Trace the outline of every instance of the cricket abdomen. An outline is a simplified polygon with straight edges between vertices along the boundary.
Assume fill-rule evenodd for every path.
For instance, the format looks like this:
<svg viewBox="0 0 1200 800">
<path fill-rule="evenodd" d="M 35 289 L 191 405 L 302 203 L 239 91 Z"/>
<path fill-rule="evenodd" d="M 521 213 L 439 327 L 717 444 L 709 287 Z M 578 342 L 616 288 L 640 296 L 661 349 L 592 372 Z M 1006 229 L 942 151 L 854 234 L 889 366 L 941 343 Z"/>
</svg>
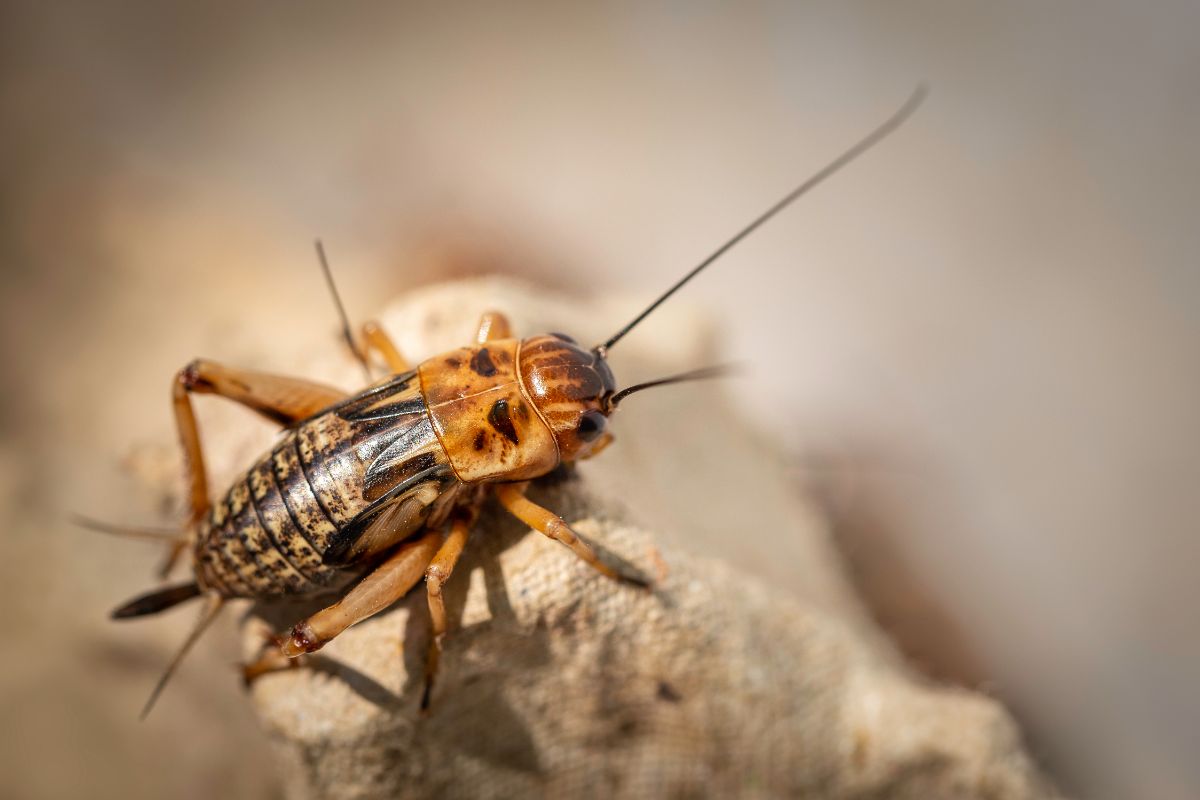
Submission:
<svg viewBox="0 0 1200 800">
<path fill-rule="evenodd" d="M 368 390 L 313 417 L 288 432 L 242 476 L 214 506 L 198 534 L 194 554 L 197 582 L 228 597 L 263 597 L 313 593 L 335 589 L 363 571 L 356 564 L 328 564 L 326 555 L 339 532 L 359 522 L 361 513 L 378 514 L 377 499 L 386 495 L 402 498 L 408 481 L 446 480 L 452 474 L 447 457 L 436 439 L 416 382 L 409 373 Z M 424 515 L 407 519 L 392 532 L 398 541 L 413 532 L 425 519 Z"/>
</svg>

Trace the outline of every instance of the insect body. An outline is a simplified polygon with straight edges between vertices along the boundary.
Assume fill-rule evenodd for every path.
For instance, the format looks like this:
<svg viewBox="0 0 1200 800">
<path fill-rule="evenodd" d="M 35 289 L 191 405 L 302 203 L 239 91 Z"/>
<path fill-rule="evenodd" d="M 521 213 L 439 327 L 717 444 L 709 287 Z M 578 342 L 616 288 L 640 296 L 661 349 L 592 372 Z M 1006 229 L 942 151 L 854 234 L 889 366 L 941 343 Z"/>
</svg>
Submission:
<svg viewBox="0 0 1200 800">
<path fill-rule="evenodd" d="M 617 391 L 610 371 L 600 357 L 554 335 L 490 341 L 437 356 L 297 423 L 236 482 L 202 522 L 193 547 L 198 587 L 229 597 L 268 598 L 275 595 L 312 593 L 345 580 L 362 561 L 381 553 L 421 527 L 436 527 L 470 495 L 469 486 L 496 480 L 513 481 L 541 476 L 565 460 L 585 457 L 608 441 L 602 404 Z M 251 384 L 257 376 L 241 373 L 239 380 Z M 195 366 L 182 379 L 194 384 Z M 214 365 L 202 364 L 199 369 L 215 371 Z"/>
<path fill-rule="evenodd" d="M 625 396 L 653 386 L 711 376 L 715 370 L 701 370 L 619 389 L 607 362 L 608 351 L 655 308 L 736 243 L 815 185 L 888 134 L 913 112 L 924 94 L 920 89 L 889 120 L 738 233 L 604 343 L 586 349 L 560 333 L 512 339 L 506 318 L 494 312 L 483 316 L 475 344 L 429 358 L 412 370 L 381 327 L 364 325 L 357 343 L 345 324 L 347 339 L 369 372 L 367 352 L 385 361 L 391 376 L 352 396 L 309 381 L 229 368 L 199 360 L 179 372 L 173 385 L 174 406 L 189 477 L 190 514 L 183 534 L 174 537 L 164 575 L 179 556 L 190 548 L 194 581 L 148 593 L 115 610 L 114 618 L 151 614 L 197 596 L 205 598 L 201 618 L 152 693 L 144 714 L 184 655 L 227 600 L 345 591 L 336 603 L 297 623 L 257 662 L 245 668 L 248 678 L 277 667 L 284 659 L 317 650 L 349 626 L 389 606 L 425 578 L 433 632 L 426 674 L 426 704 L 447 622 L 440 592 L 462 551 L 481 503 L 490 489 L 504 508 L 537 531 L 568 546 L 577 556 L 608 577 L 644 586 L 641 576 L 619 573 L 599 559 L 562 519 L 523 496 L 528 482 L 564 464 L 595 455 L 612 441 L 607 422 Z M 218 501 L 211 504 L 191 395 L 214 393 L 240 403 L 287 428 L 277 443 L 242 474 Z"/>
</svg>

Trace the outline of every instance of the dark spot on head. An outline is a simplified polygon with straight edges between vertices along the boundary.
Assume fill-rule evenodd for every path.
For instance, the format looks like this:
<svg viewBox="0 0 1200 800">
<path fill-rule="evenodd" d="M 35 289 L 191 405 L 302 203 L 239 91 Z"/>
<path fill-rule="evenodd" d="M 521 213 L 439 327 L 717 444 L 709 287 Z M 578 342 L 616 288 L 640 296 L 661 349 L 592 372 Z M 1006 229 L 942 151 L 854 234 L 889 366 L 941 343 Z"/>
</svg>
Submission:
<svg viewBox="0 0 1200 800">
<path fill-rule="evenodd" d="M 461 368 L 462 362 L 459 358 L 451 356 L 453 357 L 447 357 L 444 361 L 446 366 L 452 369 L 456 369 Z"/>
<path fill-rule="evenodd" d="M 516 403 L 513 409 L 514 413 L 524 422 L 528 422 L 530 414 L 527 406 L 523 403 Z"/>
<path fill-rule="evenodd" d="M 475 451 L 482 451 L 486 443 L 486 434 L 484 430 L 480 428 L 477 432 L 474 438 L 473 444 Z"/>
<path fill-rule="evenodd" d="M 508 402 L 504 399 L 498 399 L 488 414 L 488 419 L 493 428 L 515 445 L 519 443 L 519 438 L 512 421 Z"/>
<path fill-rule="evenodd" d="M 497 369 L 490 356 L 488 348 L 484 347 L 478 350 L 472 357 L 470 363 L 471 368 L 474 372 L 482 377 L 490 377 L 496 374 Z"/>
<path fill-rule="evenodd" d="M 666 681 L 661 680 L 658 682 L 657 693 L 658 699 L 668 702 L 677 703 L 681 701 L 682 697 L 677 690 Z"/>
</svg>

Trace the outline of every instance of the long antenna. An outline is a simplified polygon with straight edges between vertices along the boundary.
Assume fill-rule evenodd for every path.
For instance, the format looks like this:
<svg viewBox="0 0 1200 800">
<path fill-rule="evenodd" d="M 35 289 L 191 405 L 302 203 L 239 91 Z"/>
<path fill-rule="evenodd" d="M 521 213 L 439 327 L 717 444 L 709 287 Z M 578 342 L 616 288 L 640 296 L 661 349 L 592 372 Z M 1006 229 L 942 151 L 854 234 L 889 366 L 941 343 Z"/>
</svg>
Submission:
<svg viewBox="0 0 1200 800">
<path fill-rule="evenodd" d="M 735 365 L 725 364 L 702 368 L 683 373 L 630 386 L 615 393 L 607 402 L 607 411 L 610 412 L 617 407 L 622 400 L 631 394 L 654 387 L 683 382 L 708 379 L 727 376 L 735 370 Z"/>
<path fill-rule="evenodd" d="M 315 241 L 315 246 L 321 267 L 341 321 L 343 335 L 352 353 L 362 366 L 368 383 L 372 382 L 373 378 L 368 361 L 356 343 L 351 328 L 349 319 L 335 284 L 328 262 L 322 240 L 318 237 Z"/>
<path fill-rule="evenodd" d="M 611 347 L 690 280 L 758 228 L 793 202 L 871 148 L 895 130 L 913 114 L 927 95 L 927 86 L 920 84 L 902 106 L 892 116 L 866 136 L 771 207 L 721 246 L 703 261 L 686 274 L 631 321 L 602 344 L 593 349 L 603 358 Z"/>
</svg>

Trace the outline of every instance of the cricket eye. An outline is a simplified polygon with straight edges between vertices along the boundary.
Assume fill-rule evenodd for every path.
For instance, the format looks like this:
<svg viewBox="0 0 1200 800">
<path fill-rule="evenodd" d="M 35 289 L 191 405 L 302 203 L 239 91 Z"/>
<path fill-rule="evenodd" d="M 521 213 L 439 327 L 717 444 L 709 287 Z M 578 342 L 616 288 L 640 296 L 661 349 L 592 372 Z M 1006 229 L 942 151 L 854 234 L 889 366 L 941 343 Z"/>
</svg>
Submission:
<svg viewBox="0 0 1200 800">
<path fill-rule="evenodd" d="M 586 412 L 581 416 L 576 433 L 580 440 L 584 442 L 591 442 L 598 438 L 604 431 L 606 426 L 606 418 L 600 411 L 593 409 Z"/>
</svg>

